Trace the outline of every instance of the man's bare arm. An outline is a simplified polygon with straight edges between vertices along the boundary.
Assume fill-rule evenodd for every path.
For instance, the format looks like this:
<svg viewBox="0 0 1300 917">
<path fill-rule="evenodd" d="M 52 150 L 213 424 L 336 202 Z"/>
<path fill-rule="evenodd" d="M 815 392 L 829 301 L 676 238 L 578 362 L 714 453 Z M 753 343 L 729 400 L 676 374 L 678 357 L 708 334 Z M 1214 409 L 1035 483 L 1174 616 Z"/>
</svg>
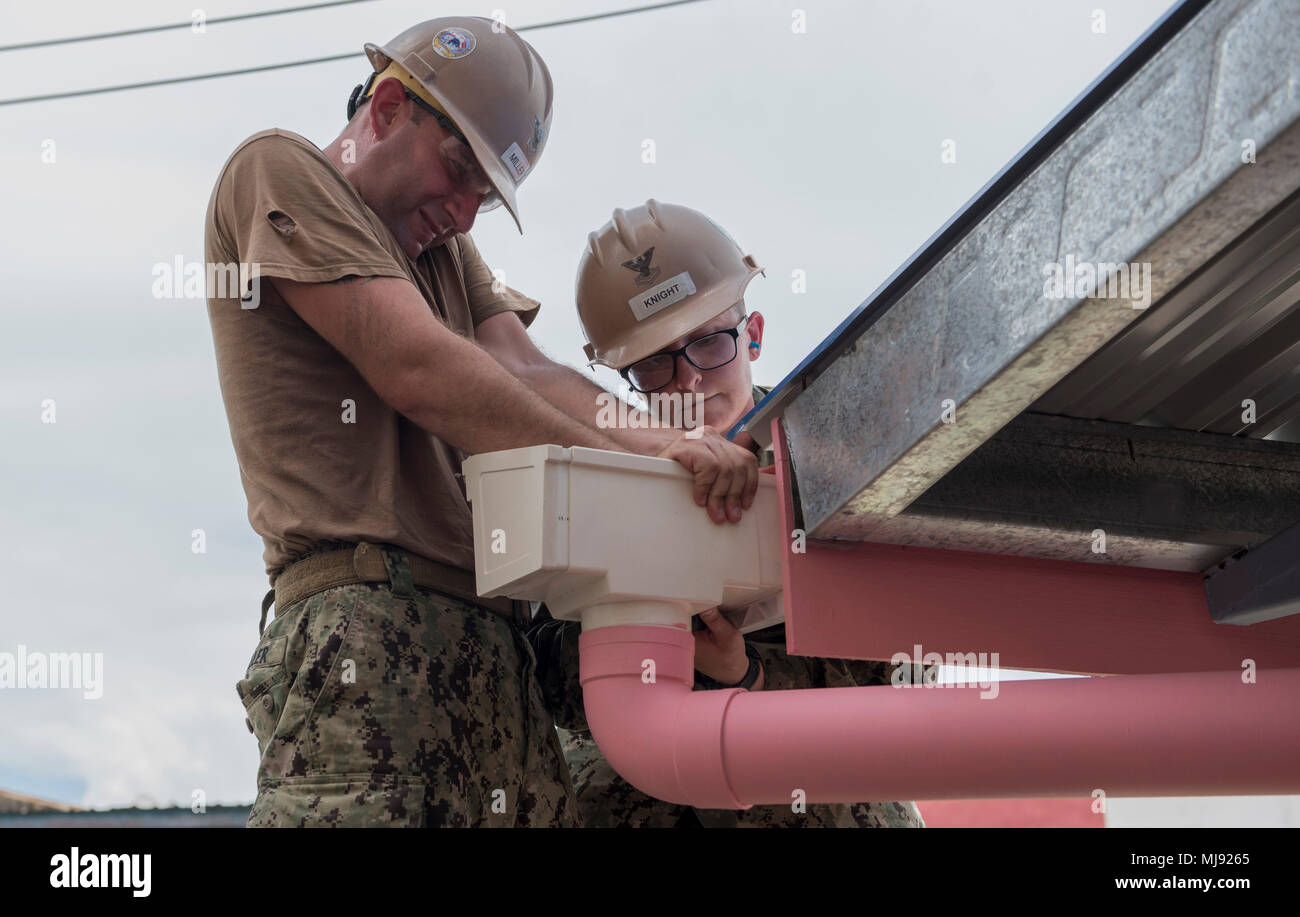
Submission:
<svg viewBox="0 0 1300 917">
<path fill-rule="evenodd" d="M 332 283 L 303 283 L 276 278 L 273 284 L 296 314 L 348 359 L 386 403 L 434 435 L 470 454 L 544 443 L 621 450 L 618 443 L 570 417 L 523 384 L 481 348 L 453 332 L 435 318 L 417 289 L 403 278 L 371 277 Z"/>
<path fill-rule="evenodd" d="M 475 335 L 481 346 L 508 370 L 570 416 L 596 428 L 601 404 L 597 399 L 611 394 L 573 368 L 552 361 L 537 348 L 514 312 L 503 312 L 488 319 L 476 326 Z M 629 451 L 647 455 L 657 455 L 681 436 L 681 432 L 662 427 L 650 428 L 649 416 L 629 404 L 628 415 L 643 414 L 641 428 L 614 428 L 600 430 Z"/>
</svg>

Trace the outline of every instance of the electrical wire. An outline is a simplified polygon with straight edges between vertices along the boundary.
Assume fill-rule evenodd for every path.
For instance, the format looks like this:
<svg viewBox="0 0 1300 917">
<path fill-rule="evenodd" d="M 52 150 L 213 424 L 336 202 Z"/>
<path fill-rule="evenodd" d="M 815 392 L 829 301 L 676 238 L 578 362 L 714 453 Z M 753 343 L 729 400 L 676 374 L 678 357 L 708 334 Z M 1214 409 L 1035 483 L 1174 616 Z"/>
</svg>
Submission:
<svg viewBox="0 0 1300 917">
<path fill-rule="evenodd" d="M 362 52 L 358 51 L 313 58 L 202 74 L 198 74 L 93 88 L 51 93 L 8 99 L 0 99 L 0 107 L 14 105 L 56 100 L 222 78 L 298 67 L 338 61 L 361 56 Z M 707 0 L 670 0 L 672 1 L 522 26 L 514 30 L 520 32 L 572 25 L 702 2 Z"/>
<path fill-rule="evenodd" d="M 86 35 L 25 42 L 0 46 L 0 53 L 66 44 L 137 35 L 193 27 L 197 22 L 192 20 L 188 22 L 176 23 L 120 30 Z M 327 0 L 329 1 L 291 7 L 203 19 L 204 25 L 225 23 L 314 10 L 366 2 L 373 2 L 373 0 Z"/>
</svg>

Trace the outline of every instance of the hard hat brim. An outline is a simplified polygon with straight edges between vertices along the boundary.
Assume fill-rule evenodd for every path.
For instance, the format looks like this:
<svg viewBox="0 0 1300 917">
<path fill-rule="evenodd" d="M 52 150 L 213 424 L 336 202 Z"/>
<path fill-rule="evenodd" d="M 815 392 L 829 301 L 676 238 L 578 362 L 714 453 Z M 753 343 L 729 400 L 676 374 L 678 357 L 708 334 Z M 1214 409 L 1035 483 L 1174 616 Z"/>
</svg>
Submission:
<svg viewBox="0 0 1300 917">
<path fill-rule="evenodd" d="M 725 312 L 733 306 L 743 303 L 746 288 L 755 275 L 762 272 L 762 268 L 755 268 L 731 290 L 719 290 L 703 297 L 687 311 L 664 313 L 660 322 L 655 322 L 653 317 L 646 322 L 657 325 L 653 343 L 626 343 L 609 348 L 593 358 L 589 364 L 603 365 L 616 370 L 621 370 L 644 358 L 652 355 L 667 347 L 672 342 Z"/>
</svg>

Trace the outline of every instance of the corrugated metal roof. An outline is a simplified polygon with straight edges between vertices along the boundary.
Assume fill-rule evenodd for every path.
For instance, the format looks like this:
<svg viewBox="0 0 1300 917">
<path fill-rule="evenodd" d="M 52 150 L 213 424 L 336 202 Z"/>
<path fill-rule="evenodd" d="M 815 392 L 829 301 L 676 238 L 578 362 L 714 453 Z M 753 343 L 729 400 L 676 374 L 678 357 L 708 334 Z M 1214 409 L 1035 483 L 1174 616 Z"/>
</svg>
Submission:
<svg viewBox="0 0 1300 917">
<path fill-rule="evenodd" d="M 1126 57 L 1121 75 L 1089 94 L 1051 136 L 1033 147 L 980 198 L 841 327 L 775 401 L 770 396 L 745 423 L 748 427 L 780 410 L 798 493 L 796 521 L 812 538 L 923 544 L 961 534 L 957 547 L 1004 552 L 1006 539 L 993 508 L 950 499 L 919 526 L 909 507 L 1025 413 L 1112 423 L 1131 430 L 1160 425 L 1189 438 L 1184 448 L 1223 451 L 1260 437 L 1290 438 L 1300 422 L 1300 315 L 1297 311 L 1300 215 L 1300 0 L 1215 0 L 1203 8 L 1184 6 Z M 1149 525 L 1129 519 L 1134 562 L 1199 569 L 1216 547 L 1250 547 L 1276 533 L 1257 518 L 1244 530 L 1236 518 L 1225 531 L 1194 531 L 1192 509 L 1216 503 L 1193 500 L 1212 478 L 1218 496 L 1230 482 L 1212 474 L 1209 462 L 1177 461 L 1170 472 L 1189 474 L 1183 499 Z M 1079 487 L 1057 485 L 1054 505 L 1025 511 L 1013 538 L 1019 552 L 1053 557 L 1082 549 L 1094 562 L 1115 562 L 1111 555 L 1092 555 L 1078 536 L 1108 489 L 1081 455 L 1060 455 L 1079 467 Z M 1091 265 L 1100 281 L 1120 265 L 1141 267 L 1142 287 L 1050 289 L 1052 270 L 1075 278 L 1081 264 Z M 1123 461 L 1116 466 L 1141 504 L 1164 499 Z M 1109 441 L 1131 456 L 1139 434 L 1110 431 Z"/>
<path fill-rule="evenodd" d="M 1035 412 L 1232 435 L 1300 442 L 1300 303 L 1300 196 L 1298 192 L 1168 295 L 1159 305 L 1124 330 L 1030 407 Z M 1247 410 L 1253 402 L 1253 423 Z"/>
<path fill-rule="evenodd" d="M 1207 7 L 1212 0 L 1185 0 L 1169 8 L 1163 15 L 994 176 L 877 289 L 847 317 L 763 399 L 728 432 L 731 437 L 744 429 L 766 446 L 769 442 L 769 422 L 803 391 L 912 286 L 932 270 L 949 251 L 974 229 L 1069 137 L 1097 113 L 1137 73 L 1149 63 L 1183 28 Z"/>
</svg>

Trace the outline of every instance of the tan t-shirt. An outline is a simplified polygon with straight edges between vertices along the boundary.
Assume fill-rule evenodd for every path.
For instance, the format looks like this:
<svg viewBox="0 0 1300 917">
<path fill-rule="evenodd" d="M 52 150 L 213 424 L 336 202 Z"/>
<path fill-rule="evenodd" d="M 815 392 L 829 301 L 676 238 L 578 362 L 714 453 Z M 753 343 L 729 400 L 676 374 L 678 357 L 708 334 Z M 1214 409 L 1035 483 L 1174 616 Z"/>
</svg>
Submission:
<svg viewBox="0 0 1300 917">
<path fill-rule="evenodd" d="M 266 569 L 272 580 L 286 564 L 321 542 L 362 540 L 398 545 L 420 555 L 472 571 L 472 521 L 460 472 L 464 453 L 423 430 L 382 401 L 353 366 L 288 306 L 267 278 L 326 283 L 351 275 L 407 278 L 417 287 L 438 319 L 462 337 L 473 340 L 475 325 L 508 309 L 530 325 L 540 304 L 505 286 L 492 290 L 494 279 L 468 234 L 460 234 L 412 262 L 380 219 L 318 148 L 297 134 L 274 129 L 253 135 L 235 150 L 220 174 L 210 200 L 204 234 L 208 265 L 258 264 L 257 308 L 241 308 L 240 290 L 211 285 L 208 302 L 220 384 L 247 500 L 250 524 L 264 538 Z"/>
</svg>

